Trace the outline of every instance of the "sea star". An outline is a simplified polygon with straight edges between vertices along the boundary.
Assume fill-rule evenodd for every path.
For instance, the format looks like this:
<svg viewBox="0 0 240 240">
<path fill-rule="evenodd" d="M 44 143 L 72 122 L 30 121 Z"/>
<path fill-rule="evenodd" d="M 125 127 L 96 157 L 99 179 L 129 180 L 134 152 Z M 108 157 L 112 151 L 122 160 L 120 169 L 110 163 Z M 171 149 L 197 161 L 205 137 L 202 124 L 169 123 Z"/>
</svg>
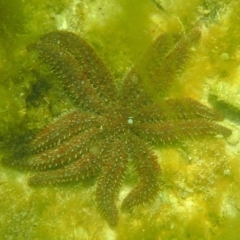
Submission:
<svg viewBox="0 0 240 240">
<path fill-rule="evenodd" d="M 29 179 L 30 186 L 45 186 L 77 181 L 97 176 L 96 202 L 101 213 L 110 226 L 117 226 L 119 215 L 116 200 L 129 163 L 133 165 L 139 177 L 139 181 L 136 187 L 127 195 L 122 204 L 122 210 L 130 210 L 135 206 L 149 202 L 155 198 L 159 191 L 159 184 L 160 168 L 157 157 L 153 151 L 153 147 L 180 142 L 190 138 L 220 135 L 227 136 L 231 134 L 230 130 L 213 122 L 222 120 L 221 114 L 190 98 L 172 99 L 164 96 L 189 56 L 191 46 L 201 37 L 199 28 L 195 28 L 175 43 L 172 34 L 163 34 L 158 37 L 150 48 L 134 67 L 127 73 L 122 82 L 121 86 L 117 86 L 110 72 L 101 59 L 87 42 L 73 33 L 65 31 L 56 31 L 45 34 L 35 43 L 30 45 L 27 49 L 37 51 L 42 61 L 50 66 L 51 70 L 60 80 L 76 104 L 76 109 L 65 114 L 41 131 L 27 147 L 27 151 L 20 160 L 4 161 L 9 165 L 39 172 Z M 156 101 L 153 92 L 157 93 L 159 97 Z"/>
</svg>

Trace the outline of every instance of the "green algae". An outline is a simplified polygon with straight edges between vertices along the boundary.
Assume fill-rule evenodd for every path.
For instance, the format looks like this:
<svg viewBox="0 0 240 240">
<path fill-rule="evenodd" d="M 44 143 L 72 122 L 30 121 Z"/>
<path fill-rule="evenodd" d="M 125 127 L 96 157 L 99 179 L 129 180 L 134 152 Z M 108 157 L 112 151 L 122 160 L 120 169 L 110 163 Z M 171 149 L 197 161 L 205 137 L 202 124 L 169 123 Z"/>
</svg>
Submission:
<svg viewBox="0 0 240 240">
<path fill-rule="evenodd" d="M 23 2 L 20 0 L 2 0 L 0 3 L 0 26 L 1 38 L 6 35 L 10 36 L 15 35 L 20 32 L 23 31 L 25 21 L 25 17 L 23 7 Z"/>
<path fill-rule="evenodd" d="M 239 155 L 226 152 L 224 143 L 221 139 L 216 142 L 188 143 L 180 153 L 176 150 L 161 150 L 160 156 L 163 175 L 162 193 L 153 205 L 140 207 L 131 214 L 121 214 L 120 224 L 114 231 L 109 230 L 96 211 L 94 200 L 94 188 L 73 187 L 69 188 L 30 189 L 27 184 L 28 173 L 22 173 L 1 167 L 0 203 L 1 207 L 0 232 L 4 239 L 118 239 L 151 239 L 234 239 L 240 235 L 238 227 L 240 223 L 239 205 L 240 199 L 240 177 Z M 183 90 L 176 89 L 182 96 L 191 90 L 191 96 L 201 98 L 205 85 L 203 80 L 208 78 L 207 95 L 210 86 L 211 93 L 239 109 L 238 97 L 228 92 L 232 85 L 239 87 L 239 49 L 238 51 L 240 4 L 236 1 L 191 1 L 186 5 L 180 1 L 158 1 L 164 10 L 157 8 L 152 1 L 132 1 L 120 0 L 115 2 L 116 8 L 104 1 L 85 1 L 85 9 L 79 4 L 78 12 L 82 12 L 78 32 L 90 41 L 111 68 L 119 80 L 129 66 L 137 60 L 143 50 L 147 48 L 154 38 L 163 31 L 179 31 L 190 28 L 194 22 L 200 19 L 206 23 L 203 38 L 193 57 L 193 62 L 189 65 L 191 75 L 184 75 L 184 80 L 180 79 L 184 86 Z M 40 69 L 41 76 L 31 71 L 39 70 L 38 63 L 35 57 L 25 51 L 25 47 L 41 35 L 56 28 L 56 20 L 68 7 L 65 1 L 29 1 L 27 5 L 20 1 L 7 1 L 6 16 L 0 15 L 2 33 L 0 49 L 0 90 L 1 100 L 0 107 L 1 115 L 0 119 L 1 147 L 6 138 L 11 140 L 15 134 L 40 129 L 57 115 L 72 107 L 66 96 L 62 96 L 62 90 L 47 69 Z M 99 4 L 107 11 L 93 9 L 96 13 L 95 17 L 88 16 L 87 6 L 94 6 Z M 221 91 L 217 88 L 222 80 L 227 87 Z M 11 9 L 13 3 L 17 3 L 18 9 Z M 0 5 L 0 12 L 3 8 L 4 0 Z M 10 39 L 14 39 L 14 44 L 11 44 Z M 235 124 L 233 129 L 240 129 Z M 10 43 L 5 45 L 3 39 Z M 103 13 L 109 17 L 102 17 Z"/>
</svg>

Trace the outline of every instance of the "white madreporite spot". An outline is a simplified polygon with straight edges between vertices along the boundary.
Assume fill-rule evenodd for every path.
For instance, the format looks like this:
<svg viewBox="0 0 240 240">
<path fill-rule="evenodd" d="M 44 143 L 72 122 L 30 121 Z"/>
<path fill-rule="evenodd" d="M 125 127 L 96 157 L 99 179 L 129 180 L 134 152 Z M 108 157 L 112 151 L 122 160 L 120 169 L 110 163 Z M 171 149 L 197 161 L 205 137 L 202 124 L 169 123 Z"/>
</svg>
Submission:
<svg viewBox="0 0 240 240">
<path fill-rule="evenodd" d="M 133 124 L 133 119 L 134 118 L 130 117 L 128 119 L 128 124 Z"/>
</svg>

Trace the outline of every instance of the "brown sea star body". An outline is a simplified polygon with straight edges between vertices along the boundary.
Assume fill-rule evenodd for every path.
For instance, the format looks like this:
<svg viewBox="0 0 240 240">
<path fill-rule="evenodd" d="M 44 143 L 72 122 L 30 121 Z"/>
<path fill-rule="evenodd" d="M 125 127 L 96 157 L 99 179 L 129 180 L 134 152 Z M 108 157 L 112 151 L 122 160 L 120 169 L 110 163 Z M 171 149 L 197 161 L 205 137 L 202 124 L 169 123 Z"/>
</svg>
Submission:
<svg viewBox="0 0 240 240">
<path fill-rule="evenodd" d="M 120 86 L 116 85 L 111 74 L 101 59 L 95 52 L 91 46 L 80 37 L 71 32 L 61 31 L 52 32 L 42 36 L 39 41 L 29 46 L 29 50 L 34 50 L 38 52 L 41 60 L 50 66 L 52 71 L 60 80 L 76 105 L 76 109 L 62 116 L 39 133 L 28 147 L 27 154 L 20 160 L 11 161 L 6 164 L 39 172 L 29 179 L 30 186 L 43 186 L 78 181 L 97 176 L 96 202 L 102 215 L 109 225 L 114 226 L 118 223 L 119 216 L 116 201 L 121 186 L 123 182 L 126 170 L 130 161 L 136 170 L 139 179 L 138 183 L 125 198 L 122 204 L 122 209 L 127 210 L 141 204 L 147 203 L 155 198 L 159 191 L 159 183 L 160 167 L 152 147 L 180 142 L 190 138 L 220 135 L 227 136 L 232 132 L 224 127 L 213 122 L 222 120 L 221 115 L 213 110 L 190 98 L 174 99 L 167 99 L 164 95 L 189 55 L 190 48 L 200 37 L 199 29 L 194 29 L 175 43 L 171 34 L 163 34 L 157 38 L 147 52 L 131 70 L 127 73 Z M 156 101 L 150 96 L 153 91 L 157 92 L 161 98 Z M 146 82 L 151 83 L 152 88 L 147 86 Z"/>
</svg>

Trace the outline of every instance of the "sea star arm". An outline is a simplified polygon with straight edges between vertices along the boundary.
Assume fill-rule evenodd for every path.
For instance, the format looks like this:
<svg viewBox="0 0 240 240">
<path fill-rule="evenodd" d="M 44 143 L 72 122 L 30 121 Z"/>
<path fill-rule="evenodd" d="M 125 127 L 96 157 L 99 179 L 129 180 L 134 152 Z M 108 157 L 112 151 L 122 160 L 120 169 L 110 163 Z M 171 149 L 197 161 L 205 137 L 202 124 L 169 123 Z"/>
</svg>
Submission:
<svg viewBox="0 0 240 240">
<path fill-rule="evenodd" d="M 44 171 L 50 169 L 55 169 L 67 164 L 78 159 L 82 155 L 88 151 L 91 147 L 95 143 L 98 136 L 101 132 L 101 130 L 97 128 L 93 128 L 79 135 L 73 137 L 67 141 L 53 147 L 49 146 L 49 149 L 44 150 L 39 152 L 40 153 L 26 155 L 23 159 L 14 159 L 14 161 L 8 161 L 8 159 L 4 160 L 5 165 L 9 165 L 20 168 L 29 170 L 40 171 Z"/>
<path fill-rule="evenodd" d="M 110 226 L 114 226 L 117 225 L 119 217 L 118 210 L 115 202 L 121 185 L 123 181 L 127 165 L 128 159 L 125 141 L 115 140 L 110 147 L 109 152 L 106 156 L 106 163 L 100 176 L 99 176 L 96 193 L 96 199 L 98 207 L 103 216 Z"/>
<path fill-rule="evenodd" d="M 109 70 L 102 60 L 95 51 L 84 39 L 77 35 L 71 32 L 65 31 L 55 31 L 46 34 L 41 37 L 39 42 L 46 42 L 52 44 L 56 44 L 64 51 L 68 51 L 75 59 L 78 63 L 85 75 L 89 80 L 102 96 L 102 97 L 108 101 L 114 101 L 116 97 L 116 93 L 115 88 L 111 74 Z"/>
<path fill-rule="evenodd" d="M 144 80 L 144 85 L 149 91 L 153 93 L 157 93 L 161 95 L 165 95 L 169 89 L 171 87 L 176 76 L 183 67 L 189 57 L 190 53 L 191 46 L 199 40 L 201 34 L 200 29 L 196 27 L 192 29 L 189 33 L 184 36 L 174 45 L 172 44 L 174 37 L 170 34 L 162 34 L 155 40 L 153 44 L 140 60 L 136 66 L 137 70 L 140 74 Z"/>
<path fill-rule="evenodd" d="M 34 153 L 39 152 L 52 147 L 58 145 L 79 133 L 84 131 L 88 129 L 99 127 L 100 128 L 103 124 L 103 118 L 94 114 L 88 112 L 84 112 L 80 110 L 75 110 L 63 115 L 50 124 L 36 135 L 35 139 L 31 143 L 31 152 Z"/>
<path fill-rule="evenodd" d="M 193 99 L 189 98 L 176 98 L 172 99 L 169 99 L 155 102 L 150 105 L 148 105 L 141 109 L 140 108 L 138 114 L 134 117 L 140 122 L 161 122 L 171 120 L 183 120 L 200 119 L 200 118 L 209 120 L 214 121 L 219 121 L 223 120 L 223 115 L 217 111 L 208 107 Z"/>
<path fill-rule="evenodd" d="M 41 59 L 51 67 L 51 69 L 60 80 L 68 91 L 70 96 L 72 97 L 76 104 L 80 104 L 84 110 L 91 110 L 95 112 L 104 111 L 105 107 L 105 100 L 100 97 L 95 88 L 92 84 L 83 66 L 81 66 L 73 54 L 66 48 L 62 48 L 61 41 L 57 41 L 58 37 L 53 41 L 48 41 L 48 38 L 43 38 L 35 44 L 31 44 L 28 48 L 30 50 L 34 50 L 38 51 Z"/>
<path fill-rule="evenodd" d="M 125 77 L 122 85 L 120 98 L 119 103 L 127 116 L 135 117 L 134 114 L 140 110 L 137 108 L 142 108 L 152 102 L 147 94 L 145 89 L 141 86 L 141 80 L 139 75 L 134 68 L 129 71 Z"/>
<path fill-rule="evenodd" d="M 214 121 L 219 121 L 223 120 L 223 115 L 217 111 L 206 106 L 195 100 L 191 98 L 175 98 L 173 99 L 169 99 L 165 100 L 167 107 L 166 111 L 173 112 L 177 119 L 188 119 L 186 120 L 202 118 Z"/>
<path fill-rule="evenodd" d="M 132 147 L 131 157 L 134 164 L 137 170 L 138 175 L 140 180 L 138 184 L 127 196 L 124 200 L 122 204 L 122 210 L 130 210 L 135 206 L 150 202 L 152 200 L 156 197 L 159 190 L 159 183 L 160 169 L 159 165 L 157 161 L 157 157 L 149 147 L 143 141 L 136 137 L 134 137 Z"/>
<path fill-rule="evenodd" d="M 168 121 L 161 123 L 145 123 L 136 125 L 135 128 L 136 134 L 140 136 L 144 139 L 151 142 L 156 145 L 161 144 L 171 144 L 183 140 L 194 138 L 212 136 L 219 135 L 223 135 L 225 138 L 231 134 L 231 130 L 227 128 L 217 124 L 211 121 L 203 119 L 198 119 L 196 120 L 188 120 Z"/>
<path fill-rule="evenodd" d="M 94 177 L 98 174 L 102 167 L 105 161 L 104 157 L 108 151 L 109 141 L 108 139 L 102 139 L 94 144 L 89 148 L 85 146 L 85 151 L 81 153 L 80 157 L 74 161 L 63 167 L 59 169 L 55 170 L 47 170 L 43 172 L 35 174 L 34 176 L 29 179 L 29 185 L 36 186 L 55 185 L 64 183 L 69 182 L 75 182 Z"/>
<path fill-rule="evenodd" d="M 34 176 L 29 179 L 29 185 L 32 186 L 37 186 L 56 185 L 65 183 L 70 182 L 75 182 L 86 179 L 91 177 L 96 176 L 100 169 L 99 159 L 93 154 L 93 153 L 89 152 L 88 153 L 84 155 L 79 159 L 58 170 L 51 170 L 35 174 Z"/>
</svg>

